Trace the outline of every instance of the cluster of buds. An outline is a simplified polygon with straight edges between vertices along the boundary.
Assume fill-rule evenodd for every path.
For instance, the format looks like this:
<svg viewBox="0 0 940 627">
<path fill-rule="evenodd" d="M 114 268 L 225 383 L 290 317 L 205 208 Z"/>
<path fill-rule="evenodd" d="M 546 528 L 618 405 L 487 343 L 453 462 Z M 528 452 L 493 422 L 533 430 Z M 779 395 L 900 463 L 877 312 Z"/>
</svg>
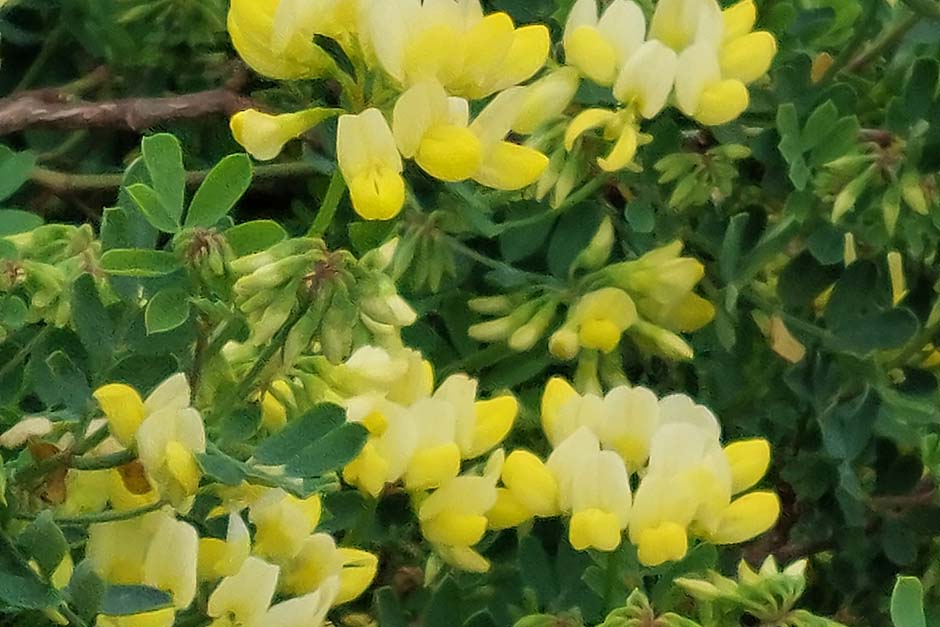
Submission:
<svg viewBox="0 0 940 627">
<path fill-rule="evenodd" d="M 737 118 L 750 103 L 747 85 L 766 74 L 777 47 L 770 33 L 753 30 L 757 15 L 753 0 L 745 0 L 723 11 L 715 0 L 661 0 L 649 20 L 639 5 L 629 0 L 614 0 L 599 17 L 596 0 L 577 0 L 564 28 L 563 47 L 566 66 L 548 62 L 551 49 L 550 31 L 543 23 L 517 27 L 505 12 L 484 14 L 480 0 L 412 1 L 334 0 L 320 3 L 236 0 L 229 11 L 228 28 L 237 52 L 257 72 L 280 81 L 330 77 L 343 87 L 342 109 L 314 108 L 276 116 L 251 109 L 232 117 L 233 136 L 257 159 L 273 159 L 286 143 L 338 114 L 337 160 L 357 212 L 366 219 L 390 220 L 404 205 L 403 158 L 412 160 L 431 177 L 447 182 L 471 180 L 494 189 L 510 191 L 529 189 L 540 199 L 552 192 L 552 204 L 559 205 L 595 160 L 603 171 L 635 169 L 636 150 L 651 138 L 640 131 L 640 120 L 656 117 L 672 98 L 679 110 L 703 125 L 719 125 Z M 612 91 L 620 106 L 614 110 L 595 108 L 566 116 L 583 77 Z M 356 70 L 347 74 L 314 39 L 315 34 L 335 39 Z M 539 74 L 547 63 L 553 68 L 529 85 L 521 85 Z M 600 130 L 600 143 L 589 136 Z M 530 138 L 521 145 L 512 138 Z"/>
<path fill-rule="evenodd" d="M 654 167 L 660 175 L 658 180 L 660 184 L 674 184 L 673 191 L 668 202 L 671 207 L 680 210 L 705 204 L 710 201 L 717 203 L 731 195 L 734 183 L 738 176 L 739 170 L 735 163 L 750 156 L 750 148 L 736 144 L 729 144 L 712 148 L 703 153 L 682 152 L 669 155 L 657 162 Z"/>
<path fill-rule="evenodd" d="M 893 236 L 903 207 L 920 216 L 928 216 L 940 203 L 940 183 L 934 174 L 920 172 L 908 165 L 911 161 L 911 153 L 916 154 L 922 141 L 923 126 L 915 125 L 911 132 L 912 138 L 907 141 L 891 136 L 886 139 L 880 136 L 863 141 L 850 153 L 825 163 L 816 175 L 814 183 L 821 194 L 830 198 L 832 202 L 831 220 L 836 222 L 857 209 L 859 200 L 869 194 L 875 199 L 871 206 L 880 207 L 883 223 L 888 234 Z"/>
<path fill-rule="evenodd" d="M 296 238 L 284 241 L 264 251 L 233 260 L 229 265 L 236 278 L 233 288 L 236 304 L 247 319 L 251 333 L 245 345 L 230 345 L 226 350 L 234 355 L 253 351 L 271 342 L 280 331 L 286 332 L 284 356 L 285 368 L 303 354 L 321 353 L 336 364 L 347 357 L 354 347 L 376 342 L 398 343 L 399 329 L 414 322 L 417 315 L 397 293 L 394 283 L 384 272 L 388 259 L 380 250 L 366 259 L 358 260 L 348 251 L 329 251 L 321 240 L 307 238 Z"/>
<path fill-rule="evenodd" d="M 174 248 L 177 256 L 181 258 L 191 277 L 197 285 L 205 286 L 212 293 L 222 298 L 230 297 L 231 285 L 234 279 L 230 264 L 235 255 L 225 235 L 213 228 L 198 228 L 184 230 L 174 238 Z"/>
<path fill-rule="evenodd" d="M 805 610 L 793 609 L 805 590 L 807 561 L 803 559 L 792 563 L 781 570 L 773 556 L 768 556 L 757 572 L 743 560 L 739 563 L 736 581 L 712 571 L 703 579 L 679 578 L 674 581 L 689 594 L 701 602 L 721 607 L 729 624 L 738 622 L 743 614 L 751 615 L 763 624 L 779 625 L 783 627 L 841 627 L 840 623 L 817 616 Z"/>
<path fill-rule="evenodd" d="M 470 327 L 470 336 L 484 342 L 507 341 L 512 350 L 527 351 L 548 333 L 557 319 L 557 310 L 563 306 L 568 309 L 562 325 L 551 333 L 548 344 L 550 352 L 558 359 L 571 360 L 581 356 L 583 363 L 596 362 L 598 355 L 612 354 L 626 335 L 643 351 L 670 359 L 684 360 L 692 357 L 692 349 L 678 334 L 697 330 L 709 322 L 714 314 L 713 305 L 692 291 L 705 274 L 702 264 L 693 258 L 681 256 L 682 243 L 678 241 L 652 251 L 635 260 L 612 264 L 586 275 L 579 283 L 579 292 L 574 296 L 547 290 L 535 295 L 530 288 L 512 295 L 480 298 L 469 301 L 470 307 L 479 313 L 499 317 Z M 593 267 L 604 264 L 610 252 L 609 224 L 605 223 L 576 266 Z M 601 253 L 590 260 L 595 248 Z"/>
<path fill-rule="evenodd" d="M 100 244 L 89 225 L 77 226 L 53 224 L 36 227 L 29 231 L 3 237 L 0 241 L 0 293 L 6 294 L 3 318 L 0 322 L 0 339 L 24 325 L 42 321 L 61 328 L 69 323 L 71 311 L 70 287 L 77 277 L 87 272 L 97 277 L 102 276 L 99 270 Z M 99 283 L 100 289 L 106 290 L 103 283 Z"/>
</svg>

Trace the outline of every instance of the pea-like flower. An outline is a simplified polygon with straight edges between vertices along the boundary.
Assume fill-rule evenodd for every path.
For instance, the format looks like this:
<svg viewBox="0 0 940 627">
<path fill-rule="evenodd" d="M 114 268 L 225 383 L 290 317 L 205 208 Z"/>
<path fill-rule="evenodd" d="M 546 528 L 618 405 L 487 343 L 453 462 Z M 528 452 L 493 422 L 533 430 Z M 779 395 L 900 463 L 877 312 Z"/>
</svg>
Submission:
<svg viewBox="0 0 940 627">
<path fill-rule="evenodd" d="M 359 215 L 368 220 L 388 220 L 400 213 L 405 197 L 405 188 L 402 176 L 403 165 L 390 127 L 379 109 L 371 108 L 357 115 L 344 115 L 340 117 L 337 133 L 337 156 L 340 169 L 350 191 L 353 206 Z"/>
</svg>

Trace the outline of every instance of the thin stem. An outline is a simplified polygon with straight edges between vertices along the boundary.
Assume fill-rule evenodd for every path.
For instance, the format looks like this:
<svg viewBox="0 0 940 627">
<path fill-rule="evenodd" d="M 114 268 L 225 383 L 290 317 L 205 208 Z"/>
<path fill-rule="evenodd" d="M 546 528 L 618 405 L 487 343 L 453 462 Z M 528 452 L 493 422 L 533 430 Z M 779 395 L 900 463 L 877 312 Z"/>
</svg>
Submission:
<svg viewBox="0 0 940 627">
<path fill-rule="evenodd" d="M 35 59 L 14 89 L 14 93 L 26 89 L 37 78 L 44 68 L 45 65 L 52 56 L 66 30 L 65 26 L 60 21 L 45 39 L 41 48 Z"/>
<path fill-rule="evenodd" d="M 866 11 L 859 20 L 859 24 L 852 38 L 818 82 L 818 87 L 828 84 L 838 73 L 842 71 L 855 55 L 865 42 L 869 32 L 876 20 L 880 0 L 869 0 Z"/>
<path fill-rule="evenodd" d="M 71 609 L 67 602 L 63 601 L 58 608 L 58 610 L 66 619 L 72 627 L 87 627 L 87 623 Z"/>
<path fill-rule="evenodd" d="M 332 222 L 344 193 L 346 189 L 345 181 L 339 168 L 337 167 L 332 176 L 318 212 L 307 234 L 310 237 L 321 237 L 327 230 Z"/>
<path fill-rule="evenodd" d="M 854 72 L 864 67 L 876 58 L 889 50 L 899 43 L 903 38 L 923 17 L 916 12 L 896 22 L 884 35 L 846 64 L 844 70 Z"/>
<path fill-rule="evenodd" d="M 537 282 L 542 285 L 556 289 L 562 289 L 561 283 L 557 278 L 547 275 L 522 270 L 504 262 L 488 257 L 478 252 L 452 237 L 444 235 L 444 238 L 447 244 L 455 251 L 466 257 L 492 269 L 511 274 Z"/>
<path fill-rule="evenodd" d="M 35 334 L 13 358 L 0 369 L 0 380 L 6 377 L 26 359 L 38 343 L 42 341 L 51 331 L 52 327 L 44 327 Z"/>
<path fill-rule="evenodd" d="M 607 176 L 597 176 L 568 196 L 566 200 L 558 206 L 544 213 L 513 221 L 504 222 L 500 226 L 506 229 L 517 228 L 540 223 L 550 218 L 560 215 L 570 208 L 582 202 L 592 196 L 610 182 L 611 177 Z"/>
<path fill-rule="evenodd" d="M 80 470 L 100 470 L 121 467 L 137 459 L 137 455 L 133 452 L 129 450 L 125 450 L 107 455 L 87 458 L 88 457 L 74 457 L 69 460 L 68 465 L 72 468 Z"/>
<path fill-rule="evenodd" d="M 924 17 L 935 19 L 940 19 L 940 4 L 931 0 L 902 0 L 902 2 L 914 11 Z"/>
<path fill-rule="evenodd" d="M 32 182 L 55 191 L 62 192 L 102 191 L 120 188 L 125 175 L 119 173 L 109 174 L 78 174 L 62 172 L 37 166 L 30 175 Z M 290 178 L 300 178 L 323 173 L 321 166 L 309 163 L 297 162 L 265 165 L 255 165 L 254 170 L 254 180 Z M 208 175 L 209 169 L 187 172 L 187 185 L 192 187 L 201 183 Z"/>
<path fill-rule="evenodd" d="M 94 514 L 72 517 L 57 517 L 53 519 L 58 525 L 87 525 L 121 521 L 133 519 L 151 512 L 157 511 L 168 504 L 164 501 L 158 501 L 151 504 L 134 509 L 118 511 L 116 510 L 110 510 Z M 21 520 L 33 520 L 34 516 L 20 514 L 15 517 Z"/>
<path fill-rule="evenodd" d="M 255 385 L 255 381 L 277 352 L 281 350 L 291 330 L 295 325 L 306 313 L 306 309 L 301 306 L 296 306 L 288 320 L 284 323 L 258 356 L 249 371 L 241 381 L 233 393 L 225 396 L 218 409 L 214 412 L 216 418 L 224 417 L 239 403 L 248 398 Z"/>
</svg>

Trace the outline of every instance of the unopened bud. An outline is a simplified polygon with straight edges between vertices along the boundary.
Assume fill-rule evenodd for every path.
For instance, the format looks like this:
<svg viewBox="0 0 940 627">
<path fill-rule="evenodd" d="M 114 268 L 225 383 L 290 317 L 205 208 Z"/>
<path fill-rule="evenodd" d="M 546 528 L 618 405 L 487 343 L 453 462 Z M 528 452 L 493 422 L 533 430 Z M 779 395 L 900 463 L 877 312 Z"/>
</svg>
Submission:
<svg viewBox="0 0 940 627">
<path fill-rule="evenodd" d="M 854 179 L 847 184 L 837 196 L 834 202 L 832 212 L 831 218 L 833 222 L 837 222 L 847 213 L 854 208 L 859 197 L 867 187 L 876 170 L 876 165 L 870 166 Z"/>
<path fill-rule="evenodd" d="M 511 349 L 518 352 L 524 352 L 530 350 L 543 336 L 548 327 L 554 319 L 558 304 L 556 301 L 551 301 L 537 311 L 535 315 L 526 323 L 513 332 L 509 339 L 508 344 Z"/>
<path fill-rule="evenodd" d="M 509 296 L 499 295 L 501 296 L 482 297 L 470 299 L 467 304 L 471 310 L 480 314 L 495 315 L 505 314 L 510 312 L 515 307 L 516 303 Z"/>
<path fill-rule="evenodd" d="M 615 240 L 615 232 L 613 223 L 609 216 L 605 216 L 587 247 L 580 253 L 571 266 L 571 272 L 581 269 L 590 271 L 601 267 L 609 259 Z"/>
<path fill-rule="evenodd" d="M 920 178 L 916 172 L 908 171 L 901 178 L 900 183 L 902 196 L 907 204 L 917 213 L 923 215 L 927 215 L 928 211 L 928 204 Z"/>
<path fill-rule="evenodd" d="M 721 596 L 717 587 L 713 584 L 707 581 L 699 579 L 683 578 L 675 578 L 674 583 L 678 585 L 695 598 L 704 601 L 711 601 Z"/>
<path fill-rule="evenodd" d="M 637 320 L 629 331 L 642 341 L 646 342 L 659 353 L 666 358 L 681 361 L 691 360 L 694 354 L 692 348 L 677 334 L 642 320 Z"/>
<path fill-rule="evenodd" d="M 578 89 L 580 82 L 579 74 L 577 70 L 571 67 L 563 67 L 534 82 L 525 89 L 525 98 L 521 111 L 517 117 L 512 130 L 518 134 L 529 135 L 543 125 L 559 117 L 572 101 Z"/>
</svg>

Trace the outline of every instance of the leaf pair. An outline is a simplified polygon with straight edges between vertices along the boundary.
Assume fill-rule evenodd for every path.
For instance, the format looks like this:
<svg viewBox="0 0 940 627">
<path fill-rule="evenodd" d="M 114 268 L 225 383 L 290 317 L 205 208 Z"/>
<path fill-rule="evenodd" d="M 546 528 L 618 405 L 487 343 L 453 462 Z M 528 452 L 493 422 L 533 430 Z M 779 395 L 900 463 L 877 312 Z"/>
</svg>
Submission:
<svg viewBox="0 0 940 627">
<path fill-rule="evenodd" d="M 179 142 L 173 135 L 164 133 L 146 137 L 142 143 L 143 158 L 152 184 L 137 183 L 127 187 L 127 192 L 150 223 L 161 231 L 174 234 L 184 228 L 209 227 L 214 225 L 229 212 L 248 189 L 253 174 L 249 158 L 243 154 L 230 155 L 222 160 L 208 173 L 192 199 L 183 222 L 186 195 L 187 175 L 183 165 L 182 152 Z"/>
</svg>

